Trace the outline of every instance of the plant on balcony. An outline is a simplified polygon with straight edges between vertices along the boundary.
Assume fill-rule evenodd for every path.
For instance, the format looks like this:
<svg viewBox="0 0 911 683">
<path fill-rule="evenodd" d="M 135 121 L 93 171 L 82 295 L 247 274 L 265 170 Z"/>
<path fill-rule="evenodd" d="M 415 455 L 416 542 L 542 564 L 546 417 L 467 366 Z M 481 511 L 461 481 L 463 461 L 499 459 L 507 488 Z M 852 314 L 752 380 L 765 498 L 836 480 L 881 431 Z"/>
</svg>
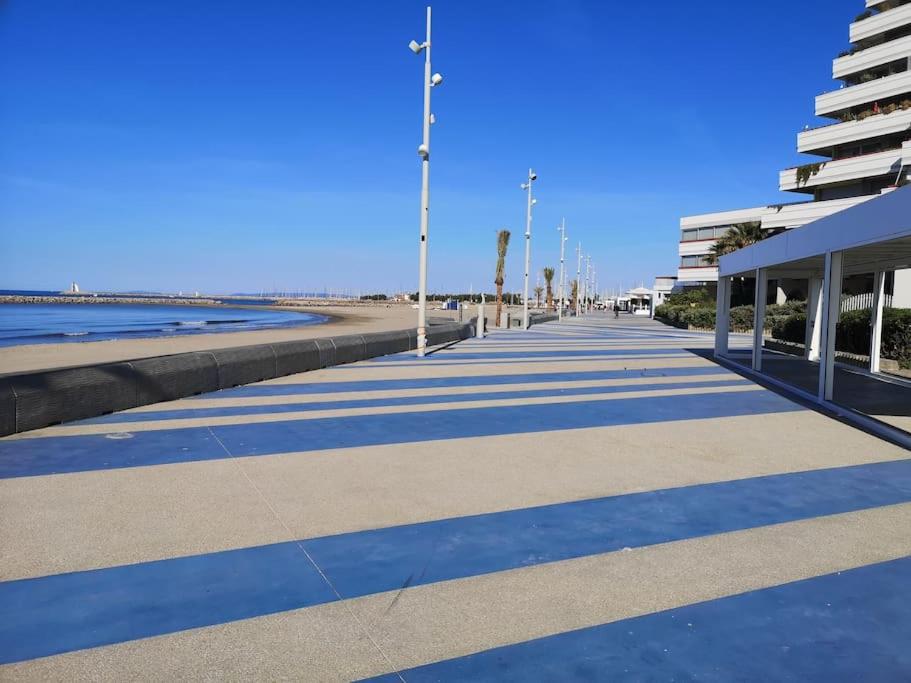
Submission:
<svg viewBox="0 0 911 683">
<path fill-rule="evenodd" d="M 855 17 L 854 22 L 855 23 L 862 21 L 871 17 L 874 15 L 874 12 L 870 10 L 866 10 L 860 14 Z"/>
<path fill-rule="evenodd" d="M 817 175 L 824 166 L 824 162 L 819 162 L 802 165 L 796 169 L 796 179 L 798 187 L 805 186 L 809 179 Z"/>
<path fill-rule="evenodd" d="M 906 110 L 911 109 L 911 99 L 903 99 L 899 104 L 899 105 L 902 110 Z"/>
<path fill-rule="evenodd" d="M 730 229 L 710 247 L 710 251 L 706 256 L 707 262 L 713 265 L 717 264 L 720 257 L 761 241 L 764 237 L 760 222 L 746 222 L 732 225 Z"/>
</svg>

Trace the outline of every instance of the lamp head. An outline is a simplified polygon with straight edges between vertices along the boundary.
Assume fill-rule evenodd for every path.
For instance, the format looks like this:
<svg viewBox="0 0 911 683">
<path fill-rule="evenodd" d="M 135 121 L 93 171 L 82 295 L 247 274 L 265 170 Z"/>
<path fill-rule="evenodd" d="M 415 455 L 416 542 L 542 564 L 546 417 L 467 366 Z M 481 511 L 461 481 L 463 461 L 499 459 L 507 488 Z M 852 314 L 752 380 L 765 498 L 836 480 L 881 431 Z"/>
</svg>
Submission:
<svg viewBox="0 0 911 683">
<path fill-rule="evenodd" d="M 529 184 L 527 183 L 523 183 L 520 185 L 520 189 L 525 190 L 526 190 L 529 188 Z"/>
<path fill-rule="evenodd" d="M 537 180 L 537 175 L 536 173 L 532 171 L 529 175 L 529 179 L 530 181 L 534 181 Z"/>
<path fill-rule="evenodd" d="M 414 54 L 418 55 L 423 51 L 424 45 L 418 43 L 414 40 L 411 40 L 408 46 Z"/>
<path fill-rule="evenodd" d="M 439 73 L 434 73 L 431 77 L 431 85 L 436 86 L 440 85 L 443 81 L 443 76 Z"/>
<path fill-rule="evenodd" d="M 429 151 L 426 145 L 422 143 L 418 148 L 418 154 L 423 158 L 421 159 L 426 159 L 429 155 Z"/>
</svg>

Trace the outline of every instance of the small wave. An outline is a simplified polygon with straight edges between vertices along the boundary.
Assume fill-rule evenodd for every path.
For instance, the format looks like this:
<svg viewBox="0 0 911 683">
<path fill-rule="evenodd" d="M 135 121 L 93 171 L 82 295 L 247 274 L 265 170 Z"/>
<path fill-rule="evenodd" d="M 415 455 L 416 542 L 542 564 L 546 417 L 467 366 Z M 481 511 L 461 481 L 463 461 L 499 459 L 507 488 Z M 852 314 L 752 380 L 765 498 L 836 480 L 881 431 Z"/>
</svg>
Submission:
<svg viewBox="0 0 911 683">
<path fill-rule="evenodd" d="M 89 334 L 89 332 L 81 331 L 77 332 L 66 332 L 62 333 L 62 336 L 68 337 L 85 336 Z"/>
<path fill-rule="evenodd" d="M 175 325 L 179 326 L 194 327 L 201 327 L 206 325 L 208 321 L 176 321 Z"/>
</svg>

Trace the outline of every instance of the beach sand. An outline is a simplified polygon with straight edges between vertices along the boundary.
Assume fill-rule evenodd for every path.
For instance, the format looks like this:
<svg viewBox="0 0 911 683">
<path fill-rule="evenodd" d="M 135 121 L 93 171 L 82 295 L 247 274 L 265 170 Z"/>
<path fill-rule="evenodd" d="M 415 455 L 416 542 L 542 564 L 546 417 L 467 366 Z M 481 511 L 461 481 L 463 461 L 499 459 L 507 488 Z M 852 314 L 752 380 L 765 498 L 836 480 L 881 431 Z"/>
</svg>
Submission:
<svg viewBox="0 0 911 683">
<path fill-rule="evenodd" d="M 331 316 L 330 322 L 291 328 L 219 333 L 139 339 L 28 345 L 0 348 L 0 374 L 15 373 L 137 359 L 156 356 L 267 343 L 405 329 L 416 325 L 417 313 L 410 305 L 396 305 L 356 306 L 333 306 L 306 308 L 278 308 L 288 310 Z M 428 309 L 428 317 L 458 320 L 458 312 Z M 475 306 L 465 312 L 466 320 L 477 314 Z"/>
</svg>

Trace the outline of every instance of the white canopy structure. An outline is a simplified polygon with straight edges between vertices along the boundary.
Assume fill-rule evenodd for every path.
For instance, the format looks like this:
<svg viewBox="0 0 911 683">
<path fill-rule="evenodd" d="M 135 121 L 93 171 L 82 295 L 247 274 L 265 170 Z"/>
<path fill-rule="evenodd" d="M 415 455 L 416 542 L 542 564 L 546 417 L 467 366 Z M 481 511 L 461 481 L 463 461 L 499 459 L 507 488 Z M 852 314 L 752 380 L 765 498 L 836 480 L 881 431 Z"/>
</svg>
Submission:
<svg viewBox="0 0 911 683">
<path fill-rule="evenodd" d="M 776 236 L 720 258 L 717 303 L 715 355 L 723 358 L 729 356 L 728 339 L 732 277 L 755 278 L 754 336 L 751 369 L 758 373 L 763 371 L 763 332 L 769 279 L 806 279 L 808 296 L 806 342 L 806 360 L 814 364 L 818 362 L 818 381 L 815 392 L 800 391 L 819 403 L 828 404 L 833 401 L 836 328 L 841 310 L 842 285 L 844 278 L 859 274 L 873 274 L 872 338 L 869 356 L 869 370 L 873 373 L 879 372 L 885 282 L 887 273 L 911 268 L 911 187 L 905 187 L 797 229 Z"/>
</svg>

